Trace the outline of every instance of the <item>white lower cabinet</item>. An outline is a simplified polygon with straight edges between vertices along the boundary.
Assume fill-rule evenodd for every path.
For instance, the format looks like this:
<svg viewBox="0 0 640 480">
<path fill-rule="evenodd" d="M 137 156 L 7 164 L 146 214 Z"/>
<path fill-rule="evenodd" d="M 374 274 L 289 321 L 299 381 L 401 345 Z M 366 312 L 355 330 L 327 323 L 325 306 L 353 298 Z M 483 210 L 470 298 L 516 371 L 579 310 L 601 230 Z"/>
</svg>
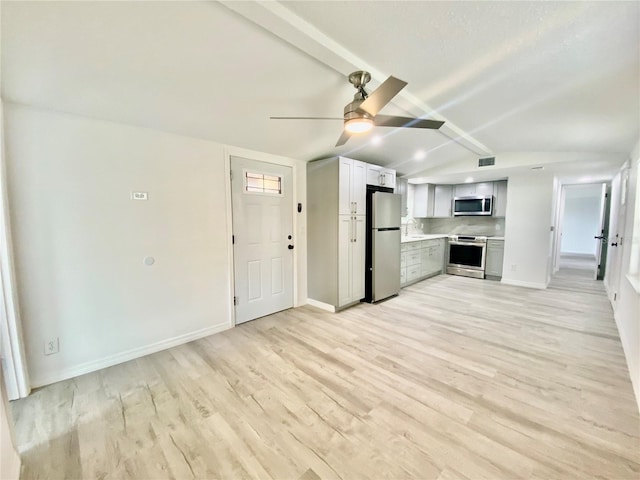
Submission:
<svg viewBox="0 0 640 480">
<path fill-rule="evenodd" d="M 365 293 L 364 273 L 365 269 L 365 215 L 339 215 L 338 240 L 338 303 L 339 307 L 358 301 L 364 297 Z"/>
<path fill-rule="evenodd" d="M 444 239 L 432 239 L 405 243 L 401 247 L 401 285 L 404 286 L 414 282 L 443 272 L 444 256 Z"/>
<path fill-rule="evenodd" d="M 487 248 L 485 270 L 485 275 L 487 278 L 494 277 L 502 277 L 504 249 L 504 240 L 495 240 L 489 239 L 487 242 Z"/>
</svg>

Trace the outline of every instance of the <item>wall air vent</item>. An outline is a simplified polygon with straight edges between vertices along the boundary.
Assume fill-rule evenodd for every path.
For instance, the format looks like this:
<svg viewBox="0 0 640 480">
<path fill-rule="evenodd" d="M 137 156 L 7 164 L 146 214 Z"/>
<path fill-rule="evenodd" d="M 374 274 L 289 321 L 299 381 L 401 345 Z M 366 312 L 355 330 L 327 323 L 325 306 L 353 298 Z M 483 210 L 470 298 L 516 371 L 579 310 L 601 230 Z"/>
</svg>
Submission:
<svg viewBox="0 0 640 480">
<path fill-rule="evenodd" d="M 495 165 L 495 157 L 488 157 L 484 158 L 480 158 L 478 162 L 478 167 L 482 167 L 491 166 Z"/>
</svg>

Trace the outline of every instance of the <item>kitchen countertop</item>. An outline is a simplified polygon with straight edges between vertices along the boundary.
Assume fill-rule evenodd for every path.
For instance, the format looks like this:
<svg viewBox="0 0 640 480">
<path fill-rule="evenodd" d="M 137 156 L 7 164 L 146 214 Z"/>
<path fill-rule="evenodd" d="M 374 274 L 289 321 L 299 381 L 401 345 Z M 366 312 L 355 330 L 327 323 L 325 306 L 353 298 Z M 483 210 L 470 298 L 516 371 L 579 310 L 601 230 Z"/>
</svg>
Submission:
<svg viewBox="0 0 640 480">
<path fill-rule="evenodd" d="M 490 236 L 489 235 L 488 240 L 499 240 L 504 241 L 504 236 Z"/>
<path fill-rule="evenodd" d="M 444 238 L 448 238 L 449 235 L 445 234 L 415 234 L 417 235 L 401 236 L 401 243 L 406 243 L 419 241 L 433 239 Z"/>
</svg>

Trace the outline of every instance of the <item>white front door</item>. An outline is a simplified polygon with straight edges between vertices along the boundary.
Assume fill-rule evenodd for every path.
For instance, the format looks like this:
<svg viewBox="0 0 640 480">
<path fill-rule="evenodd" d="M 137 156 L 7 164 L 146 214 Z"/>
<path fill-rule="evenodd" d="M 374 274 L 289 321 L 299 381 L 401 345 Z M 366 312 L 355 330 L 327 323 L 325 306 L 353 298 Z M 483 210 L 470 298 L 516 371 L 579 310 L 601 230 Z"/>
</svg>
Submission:
<svg viewBox="0 0 640 480">
<path fill-rule="evenodd" d="M 231 156 L 233 229 L 234 241 L 235 309 L 237 324 L 289 308 L 293 307 L 293 192 L 291 167 L 267 163 Z"/>
</svg>

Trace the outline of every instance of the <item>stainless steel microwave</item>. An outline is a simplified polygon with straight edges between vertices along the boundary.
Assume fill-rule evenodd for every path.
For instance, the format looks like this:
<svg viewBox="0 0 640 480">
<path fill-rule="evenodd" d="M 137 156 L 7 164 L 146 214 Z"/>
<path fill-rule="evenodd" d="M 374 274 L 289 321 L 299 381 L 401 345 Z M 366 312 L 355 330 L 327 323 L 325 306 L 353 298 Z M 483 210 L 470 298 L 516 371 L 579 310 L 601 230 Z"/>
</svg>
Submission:
<svg viewBox="0 0 640 480">
<path fill-rule="evenodd" d="M 453 201 L 453 212 L 454 216 L 491 216 L 493 213 L 493 203 L 494 199 L 492 195 L 487 195 L 483 196 L 455 197 Z"/>
</svg>

